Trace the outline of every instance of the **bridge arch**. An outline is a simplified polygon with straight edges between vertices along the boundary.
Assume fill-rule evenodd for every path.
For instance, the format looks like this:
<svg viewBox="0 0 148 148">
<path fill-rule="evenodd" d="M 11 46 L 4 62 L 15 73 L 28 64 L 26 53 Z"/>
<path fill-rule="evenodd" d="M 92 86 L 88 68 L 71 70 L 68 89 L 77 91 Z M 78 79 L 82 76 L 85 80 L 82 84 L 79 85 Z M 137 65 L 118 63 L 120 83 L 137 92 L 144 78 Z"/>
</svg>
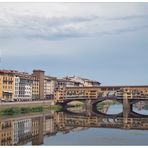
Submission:
<svg viewBox="0 0 148 148">
<path fill-rule="evenodd" d="M 93 106 L 92 110 L 93 114 L 94 112 L 96 116 L 101 116 L 114 118 L 112 117 L 122 117 L 123 113 L 123 112 L 118 113 L 114 114 L 102 113 L 104 112 L 98 111 L 96 107 L 94 108 Z"/>
<path fill-rule="evenodd" d="M 143 118 L 148 118 L 148 115 L 143 114 L 135 112 L 136 111 L 132 111 L 128 114 L 131 114 L 128 116 L 132 117 Z"/>
<path fill-rule="evenodd" d="M 82 99 L 66 99 L 68 100 L 64 100 L 64 102 L 58 102 L 55 104 L 60 105 L 64 107 L 67 107 L 69 103 L 71 103 L 75 101 L 79 102 L 84 104 L 86 100 Z"/>
<path fill-rule="evenodd" d="M 129 98 L 129 104 L 131 105 L 135 104 L 139 102 L 146 101 L 148 102 L 148 100 L 142 99 L 134 99 L 130 100 Z"/>
<path fill-rule="evenodd" d="M 93 101 L 93 105 L 95 103 L 97 103 L 109 100 L 116 101 L 120 103 L 122 103 L 122 99 L 118 99 L 117 97 L 99 97 L 98 99 Z"/>
<path fill-rule="evenodd" d="M 92 106 L 92 111 L 96 114 L 104 116 L 113 117 L 117 117 L 122 115 L 123 109 L 117 113 L 112 114 L 108 113 L 104 113 L 102 112 L 97 109 L 97 104 L 102 102 L 110 100 L 113 101 L 120 102 L 118 103 L 122 104 L 122 101 L 117 99 L 111 98 L 112 99 L 107 99 L 101 98 L 103 99 L 100 99 L 93 101 Z"/>
</svg>

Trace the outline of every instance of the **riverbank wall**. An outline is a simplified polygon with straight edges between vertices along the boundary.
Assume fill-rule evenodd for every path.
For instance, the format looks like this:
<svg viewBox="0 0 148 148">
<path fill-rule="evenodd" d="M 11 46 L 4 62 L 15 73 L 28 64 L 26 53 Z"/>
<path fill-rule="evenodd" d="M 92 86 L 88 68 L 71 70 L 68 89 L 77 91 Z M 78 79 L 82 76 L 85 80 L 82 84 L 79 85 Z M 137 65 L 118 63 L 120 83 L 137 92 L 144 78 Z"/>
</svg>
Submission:
<svg viewBox="0 0 148 148">
<path fill-rule="evenodd" d="M 30 102 L 32 101 L 28 102 L 1 102 L 0 105 L 0 110 L 1 110 L 12 107 L 35 107 L 39 106 L 46 107 L 53 105 L 54 105 L 54 101 L 50 100 L 45 100 L 43 101 L 34 101 Z"/>
</svg>

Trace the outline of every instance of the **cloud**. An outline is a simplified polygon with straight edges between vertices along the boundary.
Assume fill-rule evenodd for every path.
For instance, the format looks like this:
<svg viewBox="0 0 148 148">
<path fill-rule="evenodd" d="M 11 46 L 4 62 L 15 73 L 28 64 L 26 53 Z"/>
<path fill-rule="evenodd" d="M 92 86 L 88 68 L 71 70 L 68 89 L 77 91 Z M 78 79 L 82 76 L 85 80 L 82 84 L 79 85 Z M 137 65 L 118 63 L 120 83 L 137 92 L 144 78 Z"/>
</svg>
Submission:
<svg viewBox="0 0 148 148">
<path fill-rule="evenodd" d="M 122 20 L 120 21 L 127 20 L 140 19 L 148 19 L 148 15 L 146 14 L 144 15 L 134 15 L 122 16 L 118 17 L 106 18 L 109 20 L 120 20 L 118 21 Z"/>
<path fill-rule="evenodd" d="M 89 5 L 81 5 L 77 3 L 77 5 L 63 5 L 57 6 L 57 8 L 53 7 L 53 8 L 49 5 L 46 7 L 41 7 L 42 12 L 39 8 L 40 7 L 35 7 L 38 5 L 25 5 L 25 9 L 20 5 L 15 8 L 10 5 L 0 10 L 0 39 L 16 38 L 20 38 L 45 40 L 56 40 L 72 38 L 88 37 L 117 34 L 120 33 L 131 32 L 139 30 L 146 29 L 148 15 L 140 12 L 139 14 L 137 13 L 134 14 L 129 7 L 125 6 L 117 5 L 121 8 L 128 8 L 129 13 L 122 14 L 120 9 L 114 9 L 113 5 L 103 5 L 99 4 L 95 5 L 90 5 L 93 7 L 88 7 Z M 108 11 L 112 13 L 109 14 L 102 8 L 108 9 L 106 8 L 112 8 Z M 57 17 L 56 13 L 58 9 L 60 9 L 60 12 L 65 12 L 60 15 L 59 12 Z M 136 6 L 133 12 L 135 12 L 138 7 Z M 52 8 L 50 11 L 46 8 Z M 57 5 L 51 4 L 53 6 Z M 135 7 L 130 7 L 131 9 Z M 37 10 L 33 12 L 32 10 Z M 39 13 L 41 11 L 41 16 Z M 118 13 L 123 15 L 118 15 Z M 7 8 L 11 8 L 10 10 Z M 93 10 L 94 7 L 94 12 Z"/>
<path fill-rule="evenodd" d="M 143 30 L 148 29 L 148 25 L 143 25 L 141 26 L 137 26 L 131 27 L 131 26 L 119 29 L 112 30 L 108 31 L 97 32 L 96 35 L 114 35 L 118 34 L 116 35 L 123 33 L 129 33 Z"/>
<path fill-rule="evenodd" d="M 53 39 L 63 38 L 68 37 L 66 38 L 73 37 L 77 37 L 86 35 L 86 32 L 83 32 L 83 28 L 84 28 L 86 23 L 89 23 L 97 18 L 98 17 L 93 16 L 89 17 L 54 17 L 48 18 L 44 17 L 28 16 L 23 16 L 19 17 L 16 17 L 11 19 L 9 23 L 5 22 L 6 21 L 1 21 L 0 26 L 0 37 L 2 38 L 6 38 L 19 37 L 32 38 Z"/>
<path fill-rule="evenodd" d="M 134 32 L 139 30 L 148 29 L 148 25 L 144 25 L 142 26 L 132 27 L 120 29 L 117 30 L 113 33 L 123 33 L 130 32 Z"/>
</svg>

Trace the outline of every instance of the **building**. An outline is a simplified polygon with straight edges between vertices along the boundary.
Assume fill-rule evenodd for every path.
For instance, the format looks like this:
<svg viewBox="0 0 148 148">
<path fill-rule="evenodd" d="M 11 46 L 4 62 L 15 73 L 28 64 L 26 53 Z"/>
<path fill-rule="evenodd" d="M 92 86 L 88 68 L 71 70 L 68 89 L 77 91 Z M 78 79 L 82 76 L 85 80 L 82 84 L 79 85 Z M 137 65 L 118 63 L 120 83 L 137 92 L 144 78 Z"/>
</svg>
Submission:
<svg viewBox="0 0 148 148">
<path fill-rule="evenodd" d="M 80 82 L 73 81 L 66 78 L 62 78 L 64 79 L 57 79 L 56 86 L 56 88 L 60 88 L 69 87 L 83 87 L 84 85 Z"/>
<path fill-rule="evenodd" d="M 32 76 L 34 77 L 35 81 L 34 83 L 33 81 L 33 96 L 38 95 L 39 97 L 39 99 L 44 99 L 44 71 L 40 70 L 33 70 L 33 72 Z M 39 89 L 39 94 L 38 92 Z M 34 93 L 35 92 L 37 93 Z"/>
<path fill-rule="evenodd" d="M 14 100 L 19 100 L 19 88 L 20 78 L 17 76 L 15 76 L 15 83 L 14 81 L 15 85 L 14 98 Z"/>
<path fill-rule="evenodd" d="M 33 77 L 32 93 L 32 98 L 35 99 L 53 99 L 55 87 L 56 85 L 56 77 L 46 76 L 44 75 L 44 71 L 40 70 L 33 70 L 32 79 Z"/>
<path fill-rule="evenodd" d="M 15 89 L 15 84 L 14 86 L 15 82 L 15 75 L 12 71 L 4 70 L 0 70 L 0 100 L 3 101 L 13 101 Z"/>
<path fill-rule="evenodd" d="M 1 70 L 0 73 L 0 99 L 3 101 L 18 101 L 31 100 L 32 98 L 32 81 L 31 77 L 28 73 L 20 72 L 13 70 Z"/>
<path fill-rule="evenodd" d="M 49 99 L 53 99 L 54 95 L 55 88 L 56 86 L 56 81 L 57 83 L 56 78 L 56 77 L 45 76 L 44 79 L 44 98 Z"/>
<path fill-rule="evenodd" d="M 14 94 L 15 92 L 14 96 L 16 97 L 14 97 L 16 101 L 23 101 L 32 100 L 32 83 L 33 81 L 31 75 L 30 75 L 27 73 L 15 72 L 15 90 Z M 18 86 L 19 88 L 19 94 L 18 91 Z"/>
<path fill-rule="evenodd" d="M 32 81 L 33 79 L 32 86 L 32 100 L 39 100 L 40 96 L 39 83 L 40 85 L 39 80 L 39 78 L 35 75 L 32 74 Z"/>
<path fill-rule="evenodd" d="M 60 88 L 56 90 L 55 89 L 54 97 L 54 101 L 57 102 L 60 100 L 63 100 L 64 99 L 66 95 L 66 91 L 65 88 Z"/>
<path fill-rule="evenodd" d="M 97 81 L 91 80 L 88 79 L 75 76 L 71 76 L 73 77 L 65 77 L 62 79 L 69 80 L 70 81 L 79 83 L 85 87 L 99 87 L 101 83 Z"/>
</svg>

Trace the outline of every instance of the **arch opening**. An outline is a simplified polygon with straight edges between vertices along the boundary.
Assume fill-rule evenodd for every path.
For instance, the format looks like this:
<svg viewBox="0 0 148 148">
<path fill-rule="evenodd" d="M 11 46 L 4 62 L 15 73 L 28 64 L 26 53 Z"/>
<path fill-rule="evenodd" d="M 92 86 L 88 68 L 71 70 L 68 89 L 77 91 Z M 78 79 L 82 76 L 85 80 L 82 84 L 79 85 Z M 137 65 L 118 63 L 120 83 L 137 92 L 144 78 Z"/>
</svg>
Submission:
<svg viewBox="0 0 148 148">
<path fill-rule="evenodd" d="M 148 116 L 148 101 L 138 101 L 134 103 L 133 104 L 133 112 L 135 112 L 135 113 Z"/>
<path fill-rule="evenodd" d="M 70 101 L 72 102 L 68 102 L 67 105 L 67 111 L 69 111 L 75 113 L 81 113 L 85 112 L 84 108 L 83 105 L 84 107 L 84 102 L 80 101 Z"/>
<path fill-rule="evenodd" d="M 123 107 L 122 103 L 119 102 L 114 100 L 103 100 L 105 101 L 98 102 L 96 103 L 94 107 L 95 107 L 98 112 L 109 115 L 114 115 L 119 114 L 123 111 Z"/>
</svg>

